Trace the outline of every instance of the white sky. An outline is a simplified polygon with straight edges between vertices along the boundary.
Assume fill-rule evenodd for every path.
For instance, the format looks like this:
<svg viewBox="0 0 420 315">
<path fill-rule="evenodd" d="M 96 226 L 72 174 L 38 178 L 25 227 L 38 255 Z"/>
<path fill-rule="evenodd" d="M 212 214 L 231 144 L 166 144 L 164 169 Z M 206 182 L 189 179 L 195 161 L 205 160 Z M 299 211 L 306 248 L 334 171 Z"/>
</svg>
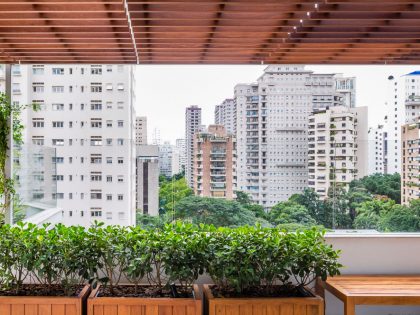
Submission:
<svg viewBox="0 0 420 315">
<path fill-rule="evenodd" d="M 178 66 L 162 65 L 136 66 L 136 96 L 137 100 L 136 111 L 138 116 L 147 116 L 148 122 L 148 139 L 150 143 L 154 127 L 160 129 L 162 142 L 167 140 L 174 144 L 176 139 L 184 137 L 184 116 L 186 107 L 192 105 L 199 105 L 202 109 L 202 115 L 203 125 L 213 123 L 214 115 L 214 106 L 220 103 L 226 98 L 233 97 L 233 88 L 238 83 L 248 83 L 255 82 L 266 66 L 260 66 L 246 65 L 242 66 L 216 65 L 205 66 L 199 65 L 182 65 Z M 307 65 L 306 69 L 312 70 L 318 73 L 341 73 L 345 76 L 356 76 L 356 106 L 368 106 L 369 112 L 369 126 L 373 126 L 381 122 L 385 114 L 384 108 L 386 83 L 388 75 L 400 76 L 416 70 L 420 70 L 420 65 L 404 66 L 348 66 L 344 65 L 330 66 L 319 66 Z"/>
</svg>

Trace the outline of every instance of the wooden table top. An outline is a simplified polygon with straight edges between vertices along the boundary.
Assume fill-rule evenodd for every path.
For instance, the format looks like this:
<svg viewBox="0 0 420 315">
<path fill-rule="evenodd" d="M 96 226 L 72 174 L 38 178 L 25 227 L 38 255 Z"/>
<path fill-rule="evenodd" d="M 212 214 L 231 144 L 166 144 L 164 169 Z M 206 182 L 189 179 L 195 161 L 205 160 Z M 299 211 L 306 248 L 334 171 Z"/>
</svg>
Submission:
<svg viewBox="0 0 420 315">
<path fill-rule="evenodd" d="M 367 297 L 384 296 L 392 297 L 405 296 L 420 297 L 420 275 L 394 276 L 382 275 L 378 276 L 364 275 L 346 275 L 342 276 L 339 276 L 328 278 L 325 284 L 327 290 L 339 297 Z"/>
</svg>

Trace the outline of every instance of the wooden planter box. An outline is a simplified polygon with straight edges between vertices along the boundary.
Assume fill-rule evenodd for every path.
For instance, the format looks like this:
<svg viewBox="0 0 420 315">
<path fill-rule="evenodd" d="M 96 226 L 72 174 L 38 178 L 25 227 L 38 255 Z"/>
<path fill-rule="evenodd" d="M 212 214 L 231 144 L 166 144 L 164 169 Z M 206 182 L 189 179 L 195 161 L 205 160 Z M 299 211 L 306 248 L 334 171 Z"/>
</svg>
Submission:
<svg viewBox="0 0 420 315">
<path fill-rule="evenodd" d="M 324 315 L 324 300 L 318 296 L 307 298 L 225 298 L 215 298 L 212 293 L 208 285 L 204 285 L 205 308 L 204 315 L 217 315 L 221 314 L 226 315 Z"/>
<path fill-rule="evenodd" d="M 194 285 L 194 290 L 195 298 L 156 298 L 114 297 L 97 297 L 99 286 L 92 291 L 88 299 L 88 315 L 103 315 L 107 314 L 118 315 L 171 315 L 202 315 L 202 297 L 197 285 Z"/>
<path fill-rule="evenodd" d="M 90 286 L 86 285 L 82 290 L 77 297 L 72 297 L 40 296 L 39 297 L 33 296 L 0 296 L 0 314 L 3 315 L 75 315 L 85 315 L 86 313 L 85 303 L 90 291 Z"/>
</svg>

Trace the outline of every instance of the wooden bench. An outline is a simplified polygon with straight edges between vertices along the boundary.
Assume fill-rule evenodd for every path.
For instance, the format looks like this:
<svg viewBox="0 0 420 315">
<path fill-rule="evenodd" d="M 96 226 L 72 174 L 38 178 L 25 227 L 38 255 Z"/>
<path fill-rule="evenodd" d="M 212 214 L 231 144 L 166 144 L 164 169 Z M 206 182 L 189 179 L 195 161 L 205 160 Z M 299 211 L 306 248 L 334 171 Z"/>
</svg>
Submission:
<svg viewBox="0 0 420 315">
<path fill-rule="evenodd" d="M 323 295 L 322 290 L 327 290 L 339 299 L 344 303 L 344 315 L 355 315 L 355 305 L 420 305 L 420 276 L 398 276 L 376 275 L 345 275 L 328 278 L 326 282 L 319 282 L 318 285 L 318 292 Z"/>
</svg>

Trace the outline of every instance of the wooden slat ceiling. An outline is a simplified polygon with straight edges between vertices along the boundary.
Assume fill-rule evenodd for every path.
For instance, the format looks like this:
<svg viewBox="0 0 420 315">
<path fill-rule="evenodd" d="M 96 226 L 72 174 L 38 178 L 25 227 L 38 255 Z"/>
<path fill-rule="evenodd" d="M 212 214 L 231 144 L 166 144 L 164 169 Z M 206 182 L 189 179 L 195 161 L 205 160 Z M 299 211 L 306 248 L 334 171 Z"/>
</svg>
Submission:
<svg viewBox="0 0 420 315">
<path fill-rule="evenodd" d="M 272 63 L 338 64 L 418 64 L 420 60 L 420 0 L 188 0 L 74 0 L 68 1 L 46 0 L 0 0 L 0 62 L 45 63 L 126 63 L 157 64 L 249 64 Z"/>
</svg>

